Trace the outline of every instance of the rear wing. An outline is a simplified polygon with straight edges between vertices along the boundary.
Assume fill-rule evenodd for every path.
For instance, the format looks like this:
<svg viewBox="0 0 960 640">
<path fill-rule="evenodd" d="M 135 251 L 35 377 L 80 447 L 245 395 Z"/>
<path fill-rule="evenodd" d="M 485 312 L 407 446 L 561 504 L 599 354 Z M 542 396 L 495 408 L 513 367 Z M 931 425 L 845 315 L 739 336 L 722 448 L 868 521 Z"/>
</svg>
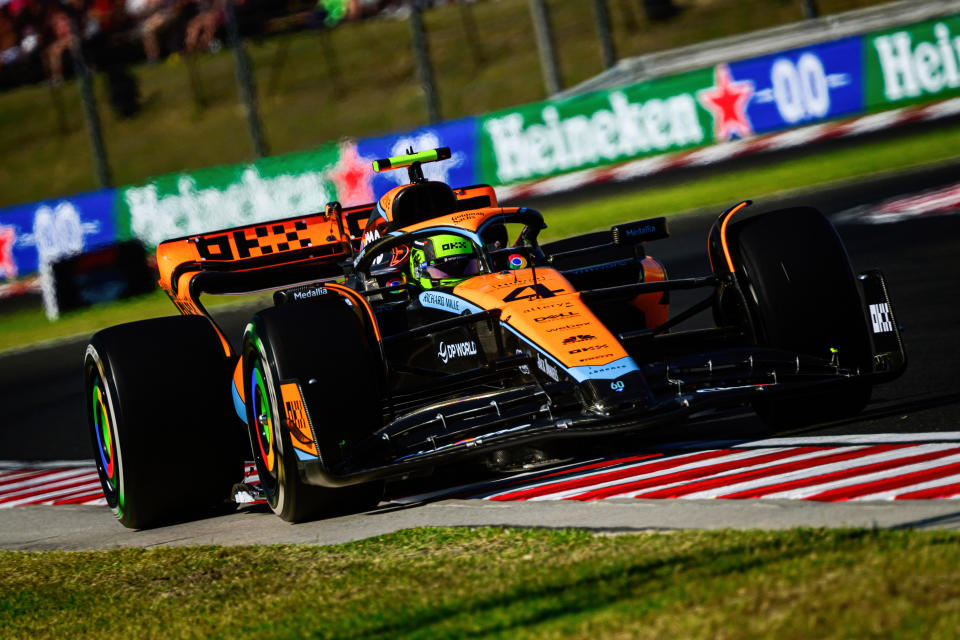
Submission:
<svg viewBox="0 0 960 640">
<path fill-rule="evenodd" d="M 202 294 L 242 294 L 284 287 L 301 283 L 333 280 L 344 275 L 343 263 L 352 259 L 361 246 L 363 235 L 375 205 L 369 204 L 343 208 L 336 202 L 330 202 L 322 212 L 219 230 L 164 241 L 156 249 L 159 284 L 182 314 L 209 316 L 199 299 Z M 454 190 L 461 208 L 477 208 L 497 205 L 493 188 L 487 185 L 474 185 Z M 218 328 L 226 353 L 231 353 L 227 341 Z"/>
<path fill-rule="evenodd" d="M 167 240 L 157 246 L 157 260 L 160 276 L 159 283 L 179 309 L 185 314 L 203 314 L 196 298 L 202 293 L 221 294 L 246 293 L 304 282 L 336 278 L 343 275 L 341 263 L 351 258 L 361 246 L 364 232 L 375 205 L 371 203 L 345 208 L 335 201 L 328 204 L 324 212 L 293 217 Z M 453 190 L 461 210 L 497 206 L 495 191 L 488 185 L 473 185 Z"/>
<path fill-rule="evenodd" d="M 182 313 L 193 315 L 206 315 L 198 299 L 201 293 L 220 294 L 246 293 L 303 282 L 336 278 L 343 274 L 341 263 L 351 258 L 360 241 L 363 227 L 373 208 L 370 204 L 342 209 L 338 203 L 329 203 L 324 212 L 221 230 L 164 241 L 157 248 L 157 264 L 160 277 L 158 282 Z"/>
</svg>

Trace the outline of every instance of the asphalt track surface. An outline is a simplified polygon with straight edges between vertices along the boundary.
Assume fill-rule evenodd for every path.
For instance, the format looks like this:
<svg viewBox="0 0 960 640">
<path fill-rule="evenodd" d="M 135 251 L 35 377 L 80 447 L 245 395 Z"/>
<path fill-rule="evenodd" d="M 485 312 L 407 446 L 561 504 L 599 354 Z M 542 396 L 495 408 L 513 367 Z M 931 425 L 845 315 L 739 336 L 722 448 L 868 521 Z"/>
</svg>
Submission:
<svg viewBox="0 0 960 640">
<path fill-rule="evenodd" d="M 826 526 L 941 527 L 960 528 L 960 500 L 912 500 L 897 502 L 834 503 L 791 500 L 672 500 L 614 499 L 595 502 L 500 502 L 465 499 L 455 493 L 431 500 L 387 504 L 372 512 L 290 527 L 258 508 L 144 532 L 128 532 L 115 522 L 107 509 L 85 506 L 0 509 L 0 547 L 21 549 L 88 548 L 182 544 L 285 542 L 342 542 L 411 526 L 450 525 L 578 526 L 604 531 L 655 530 L 690 527 L 755 527 Z M 940 433 L 952 441 L 960 430 L 960 383 L 957 361 L 960 350 L 960 320 L 957 297 L 960 293 L 959 216 L 927 215 L 888 224 L 865 224 L 836 214 L 894 196 L 957 182 L 958 167 L 951 165 L 778 200 L 757 201 L 757 210 L 810 203 L 834 218 L 856 269 L 881 268 L 886 275 L 911 362 L 903 378 L 877 388 L 868 409 L 855 419 L 784 434 L 770 434 L 752 413 L 745 411 L 723 413 L 694 424 L 648 432 L 618 445 L 617 456 L 666 447 L 678 441 L 751 441 L 775 435 L 797 437 L 835 436 L 839 439 L 872 434 L 921 434 L 926 441 Z M 0 428 L 0 460 L 84 460 L 92 456 L 84 427 L 79 371 L 85 343 L 75 341 L 0 356 L 0 397 L 5 412 Z M 652 245 L 647 250 L 665 263 L 672 278 L 706 274 L 705 234 L 717 211 L 686 216 L 671 223 L 672 238 Z M 421 494 L 468 482 L 498 482 L 478 472 L 467 477 L 459 470 L 391 487 L 392 496 Z M 243 325 L 245 313 L 232 313 L 224 321 L 235 330 Z M 677 294 L 672 300 L 677 309 L 696 300 Z M 164 479 L 173 491 L 177 490 L 177 479 Z M 549 216 L 549 201 L 537 205 Z"/>
</svg>

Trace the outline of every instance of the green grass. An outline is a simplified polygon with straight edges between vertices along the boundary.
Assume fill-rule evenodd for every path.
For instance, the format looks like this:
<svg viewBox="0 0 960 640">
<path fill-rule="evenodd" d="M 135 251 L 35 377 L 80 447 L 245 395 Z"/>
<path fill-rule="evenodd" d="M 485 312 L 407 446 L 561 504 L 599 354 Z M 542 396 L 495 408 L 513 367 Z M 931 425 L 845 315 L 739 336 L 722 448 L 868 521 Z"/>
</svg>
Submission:
<svg viewBox="0 0 960 640">
<path fill-rule="evenodd" d="M 954 532 L 927 532 L 805 529 L 776 532 L 685 532 L 598 537 L 583 531 L 478 529 L 414 529 L 340 546 L 206 547 L 39 553 L 0 552 L 0 636 L 7 638 L 197 637 L 316 638 L 845 638 L 854 637 L 953 638 L 960 623 L 960 586 L 954 576 L 960 561 L 960 537 Z"/>
<path fill-rule="evenodd" d="M 635 190 L 625 194 L 593 199 L 586 203 L 555 207 L 543 212 L 549 225 L 541 239 L 549 240 L 603 228 L 622 221 L 712 207 L 719 211 L 724 207 L 740 199 L 768 196 L 788 190 L 814 186 L 826 182 L 851 180 L 954 158 L 960 148 L 960 126 L 954 125 L 939 130 L 869 143 L 820 155 L 787 160 L 747 170 L 721 172 L 689 183 Z M 176 310 L 163 293 L 157 293 L 139 298 L 65 314 L 56 322 L 50 323 L 38 308 L 0 315 L 0 351 L 57 337 L 92 333 L 101 328 L 128 321 L 174 314 Z M 224 297 L 223 301 L 232 302 L 235 298 Z"/>
<path fill-rule="evenodd" d="M 33 308 L 0 315 L 0 351 L 62 337 L 81 335 L 91 335 L 99 329 L 123 323 L 152 318 L 180 314 L 165 293 L 158 290 L 152 293 L 108 304 L 91 307 L 63 314 L 58 320 L 52 322 L 47 319 L 42 309 Z M 204 298 L 204 305 L 213 311 L 226 305 L 235 305 L 255 303 L 260 304 L 269 299 L 269 294 L 255 294 L 248 296 L 221 296 Z"/>
<path fill-rule="evenodd" d="M 938 130 L 884 140 L 879 140 L 811 156 L 789 159 L 739 171 L 720 171 L 712 175 L 676 185 L 638 190 L 571 206 L 559 207 L 544 213 L 550 228 L 544 234 L 544 238 L 553 239 L 604 228 L 621 221 L 714 207 L 720 213 L 722 209 L 741 200 L 758 198 L 821 185 L 847 182 L 941 163 L 960 157 L 960 125 L 950 125 Z"/>
<path fill-rule="evenodd" d="M 361 137 L 398 131 L 426 124 L 425 106 L 414 76 L 408 23 L 396 20 L 372 20 L 340 26 L 323 36 L 313 30 L 248 44 L 260 98 L 261 117 L 272 154 L 308 149 L 345 136 Z M 144 100 L 143 112 L 131 119 L 119 120 L 108 110 L 101 78 L 96 81 L 106 146 L 116 185 L 136 183 L 164 173 L 253 160 L 253 154 L 235 87 L 232 53 L 225 51 L 188 62 L 176 56 L 161 64 L 134 66 Z M 443 118 L 451 119 L 541 100 L 545 95 L 531 27 L 528 0 L 484 0 L 473 5 L 473 15 L 480 34 L 478 51 L 467 45 L 460 7 L 451 4 L 425 13 Z M 55 91 L 39 85 L 0 93 L 0 207 L 96 189 L 95 181 L 76 83 L 68 82 Z M 799 20 L 802 16 L 800 0 L 677 0 L 687 9 L 667 23 L 648 24 L 636 0 L 609 0 L 611 24 L 621 58 Z M 550 5 L 564 83 L 568 87 L 602 71 L 590 3 L 579 0 L 551 0 Z M 881 0 L 817 0 L 822 14 L 877 4 Z M 191 90 L 188 67 L 194 70 L 199 91 Z"/>
</svg>

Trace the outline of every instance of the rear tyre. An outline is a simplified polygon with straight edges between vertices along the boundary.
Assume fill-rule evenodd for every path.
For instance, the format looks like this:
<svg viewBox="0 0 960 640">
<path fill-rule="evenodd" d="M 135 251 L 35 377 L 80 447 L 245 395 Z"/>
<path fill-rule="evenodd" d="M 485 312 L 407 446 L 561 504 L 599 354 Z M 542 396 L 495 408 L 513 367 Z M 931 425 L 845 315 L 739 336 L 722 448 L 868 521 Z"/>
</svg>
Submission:
<svg viewBox="0 0 960 640">
<path fill-rule="evenodd" d="M 842 242 L 832 224 L 817 210 L 810 208 L 794 208 L 770 212 L 746 219 L 731 227 L 731 250 L 759 345 L 830 359 L 835 355 L 841 368 L 864 370 L 870 363 L 870 343 L 857 283 Z M 860 380 L 854 380 L 837 390 L 798 397 L 778 398 L 755 402 L 755 409 L 768 425 L 781 428 L 843 418 L 860 412 L 869 400 L 872 386 Z"/>
<path fill-rule="evenodd" d="M 218 335 L 206 318 L 182 316 L 154 319 L 117 326 L 99 332 L 92 337 L 85 354 L 84 375 L 87 420 L 100 481 L 109 506 L 124 526 L 140 529 L 176 521 L 226 502 L 232 484 L 242 478 L 246 446 L 233 415 L 228 393 L 229 369 Z"/>
<path fill-rule="evenodd" d="M 383 482 L 334 488 L 307 485 L 300 476 L 296 452 L 280 388 L 281 382 L 297 381 L 310 416 L 320 458 L 328 468 L 342 460 L 342 448 L 379 427 L 381 420 L 379 370 L 361 323 L 352 309 L 338 295 L 327 300 L 297 302 L 264 310 L 254 317 L 244 336 L 243 350 L 248 429 L 262 488 L 271 509 L 287 522 L 298 522 L 341 513 L 361 511 L 377 506 L 383 494 Z"/>
</svg>

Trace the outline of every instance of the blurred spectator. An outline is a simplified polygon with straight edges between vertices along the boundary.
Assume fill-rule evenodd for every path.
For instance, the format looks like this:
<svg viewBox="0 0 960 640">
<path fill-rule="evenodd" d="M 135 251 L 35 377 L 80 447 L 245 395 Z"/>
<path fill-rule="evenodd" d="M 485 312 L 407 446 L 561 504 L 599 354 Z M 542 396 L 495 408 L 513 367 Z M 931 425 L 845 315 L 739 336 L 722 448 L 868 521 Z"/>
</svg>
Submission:
<svg viewBox="0 0 960 640">
<path fill-rule="evenodd" d="M 87 10 L 87 20 L 97 25 L 98 31 L 108 34 L 115 34 L 132 26 L 132 21 L 125 9 L 125 0 L 92 0 L 89 4 Z"/>
<path fill-rule="evenodd" d="M 161 58 L 163 51 L 160 44 L 160 37 L 162 33 L 174 27 L 186 3 L 184 0 L 126 0 L 126 12 L 138 23 L 145 55 L 148 61 L 154 62 Z"/>
<path fill-rule="evenodd" d="M 187 23 L 184 41 L 184 49 L 189 53 L 208 51 L 218 31 L 225 21 L 225 0 L 196 0 L 197 13 Z"/>
<path fill-rule="evenodd" d="M 52 4 L 46 24 L 50 41 L 43 51 L 43 60 L 45 69 L 50 80 L 55 83 L 63 82 L 63 58 L 73 45 L 74 41 L 73 28 L 71 24 L 72 19 L 67 10 Z"/>
<path fill-rule="evenodd" d="M 373 16 L 378 14 L 385 9 L 397 9 L 406 4 L 406 0 L 349 0 L 349 8 L 347 14 L 347 18 L 351 20 L 360 19 Z"/>
<path fill-rule="evenodd" d="M 171 52 L 198 53 L 211 50 L 225 23 L 225 0 L 0 0 L 0 89 L 48 79 L 56 84 L 74 71 L 70 59 L 75 38 L 79 37 L 89 67 L 106 75 L 115 112 L 128 116 L 139 110 L 139 90 L 127 67 L 144 57 L 155 62 Z M 334 27 L 339 21 L 364 19 L 387 11 L 403 13 L 409 0 L 230 0 L 236 5 L 238 25 L 242 36 L 255 38 L 292 28 Z M 271 28 L 271 20 L 299 15 L 301 19 L 287 20 L 280 29 Z M 456 0 L 424 0 L 431 6 Z"/>
<path fill-rule="evenodd" d="M 673 0 L 644 0 L 643 6 L 648 19 L 652 21 L 657 21 L 666 20 L 674 16 L 679 12 L 679 8 L 674 4 Z"/>
<path fill-rule="evenodd" d="M 9 3 L 11 14 L 15 19 L 17 32 L 20 36 L 20 46 L 21 54 L 25 57 L 32 55 L 38 48 L 41 42 L 41 35 L 46 22 L 46 3 L 35 0 L 15 0 Z"/>
<path fill-rule="evenodd" d="M 16 61 L 21 56 L 20 45 L 20 40 L 15 21 L 9 13 L 9 2 L 0 7 L 0 68 Z"/>
</svg>

